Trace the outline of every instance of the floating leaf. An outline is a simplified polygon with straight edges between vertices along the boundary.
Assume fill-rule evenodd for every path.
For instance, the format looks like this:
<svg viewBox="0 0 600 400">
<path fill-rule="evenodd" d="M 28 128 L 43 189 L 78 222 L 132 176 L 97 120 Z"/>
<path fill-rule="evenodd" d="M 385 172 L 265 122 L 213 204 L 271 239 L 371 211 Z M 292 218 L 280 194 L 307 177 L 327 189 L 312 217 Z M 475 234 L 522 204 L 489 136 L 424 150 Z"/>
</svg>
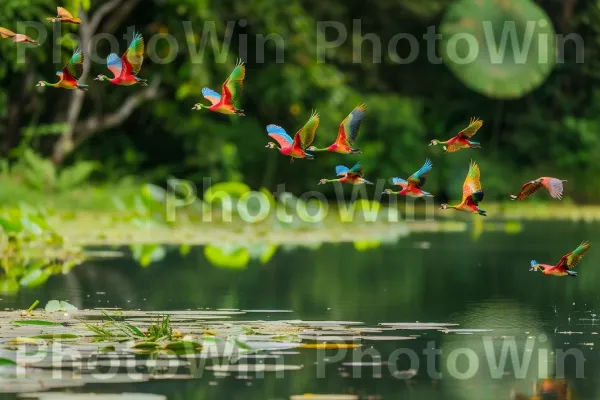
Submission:
<svg viewBox="0 0 600 400">
<path fill-rule="evenodd" d="M 80 336 L 73 334 L 43 334 L 41 335 L 33 336 L 30 338 L 35 339 L 56 340 L 72 339 L 76 339 Z"/>
<path fill-rule="evenodd" d="M 14 366 L 18 364 L 14 361 L 9 359 L 4 358 L 0 358 L 0 366 L 7 366 L 12 365 Z"/>
<path fill-rule="evenodd" d="M 489 97 L 507 99 L 519 98 L 540 86 L 550 74 L 556 62 L 556 35 L 552 22 L 541 8 L 531 0 L 459 0 L 447 9 L 440 28 L 442 39 L 440 46 L 443 60 L 457 77 L 469 88 Z"/>
<path fill-rule="evenodd" d="M 45 309 L 45 311 L 50 312 L 67 312 L 78 311 L 77 307 L 74 306 L 65 301 L 51 300 L 46 304 Z"/>
<path fill-rule="evenodd" d="M 13 320 L 15 321 L 11 321 L 11 323 L 21 325 L 28 325 L 47 326 L 62 326 L 62 324 L 57 322 L 41 320 Z"/>
</svg>

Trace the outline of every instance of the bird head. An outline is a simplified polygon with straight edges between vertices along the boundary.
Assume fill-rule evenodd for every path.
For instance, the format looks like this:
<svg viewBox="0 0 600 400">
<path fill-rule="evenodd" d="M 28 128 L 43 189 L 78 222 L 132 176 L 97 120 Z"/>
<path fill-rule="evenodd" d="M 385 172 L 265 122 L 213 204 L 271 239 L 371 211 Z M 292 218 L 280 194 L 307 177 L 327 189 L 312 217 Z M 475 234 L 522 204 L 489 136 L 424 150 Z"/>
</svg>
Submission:
<svg viewBox="0 0 600 400">
<path fill-rule="evenodd" d="M 193 110 L 200 110 L 204 107 L 203 106 L 201 103 L 197 103 L 197 105 L 196 103 L 192 109 Z"/>
<path fill-rule="evenodd" d="M 275 148 L 275 143 L 271 142 L 270 142 L 264 147 L 272 149 Z"/>
<path fill-rule="evenodd" d="M 430 142 L 429 146 L 435 145 L 439 144 L 439 140 L 435 139 L 434 139 Z"/>
<path fill-rule="evenodd" d="M 448 204 L 444 203 L 442 204 L 441 204 L 439 209 L 446 209 L 448 208 Z"/>
<path fill-rule="evenodd" d="M 391 189 L 385 189 L 382 194 L 385 194 L 390 195 L 392 193 Z"/>
<path fill-rule="evenodd" d="M 325 184 L 327 183 L 327 179 L 321 179 L 318 184 L 321 185 L 321 184 Z"/>
<path fill-rule="evenodd" d="M 36 86 L 37 87 L 44 87 L 45 85 L 46 84 L 42 81 L 41 81 L 37 83 Z"/>
<path fill-rule="evenodd" d="M 95 78 L 93 79 L 96 81 L 102 81 L 109 80 L 107 79 L 109 78 L 104 75 L 101 74 L 99 75 Z"/>
<path fill-rule="evenodd" d="M 306 147 L 306 151 L 314 151 L 316 150 L 316 146 L 311 146 L 307 148 Z"/>
</svg>

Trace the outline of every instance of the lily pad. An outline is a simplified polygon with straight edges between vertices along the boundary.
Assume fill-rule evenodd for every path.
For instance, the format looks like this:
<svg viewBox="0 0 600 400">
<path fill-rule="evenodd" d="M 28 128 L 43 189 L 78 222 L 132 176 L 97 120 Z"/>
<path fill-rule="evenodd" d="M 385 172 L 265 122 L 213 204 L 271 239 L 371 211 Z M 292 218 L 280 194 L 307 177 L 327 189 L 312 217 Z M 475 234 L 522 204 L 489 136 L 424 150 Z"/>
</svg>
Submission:
<svg viewBox="0 0 600 400">
<path fill-rule="evenodd" d="M 440 27 L 442 38 L 440 48 L 443 60 L 455 75 L 470 89 L 492 98 L 509 99 L 519 98 L 537 88 L 547 79 L 556 62 L 556 36 L 552 22 L 543 10 L 531 0 L 459 0 L 448 8 Z"/>
</svg>

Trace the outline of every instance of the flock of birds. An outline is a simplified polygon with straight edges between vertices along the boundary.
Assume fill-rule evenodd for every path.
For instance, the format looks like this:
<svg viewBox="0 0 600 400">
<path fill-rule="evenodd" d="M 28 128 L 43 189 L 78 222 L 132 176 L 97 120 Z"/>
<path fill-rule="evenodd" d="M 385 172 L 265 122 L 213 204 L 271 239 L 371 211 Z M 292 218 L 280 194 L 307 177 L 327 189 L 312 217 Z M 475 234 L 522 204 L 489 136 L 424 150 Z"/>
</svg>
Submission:
<svg viewBox="0 0 600 400">
<path fill-rule="evenodd" d="M 292 137 L 280 126 L 271 124 L 266 127 L 267 133 L 277 143 L 269 142 L 266 147 L 279 150 L 281 154 L 290 157 L 290 163 L 297 159 L 314 159 L 312 152 L 328 152 L 342 154 L 360 154 L 361 150 L 354 147 L 367 107 L 363 104 L 358 104 L 340 124 L 336 141 L 328 147 L 318 148 L 312 145 L 320 120 L 319 114 L 314 111 L 303 127 Z M 138 77 L 144 58 L 144 38 L 138 33 L 134 33 L 133 38 L 122 58 L 112 52 L 107 59 L 107 66 L 114 76 L 110 78 L 102 74 L 95 77 L 96 81 L 107 81 L 115 85 L 127 86 L 136 85 L 147 86 L 147 80 Z M 199 103 L 193 106 L 193 110 L 207 109 L 213 112 L 229 115 L 245 116 L 244 111 L 235 107 L 242 93 L 246 70 L 244 63 L 239 60 L 234 69 L 222 85 L 220 93 L 209 88 L 204 88 L 201 95 L 212 104 L 206 105 Z M 483 201 L 484 193 L 480 180 L 480 168 L 472 160 L 463 186 L 462 201 L 456 205 L 441 204 L 440 209 L 453 209 L 486 216 L 487 212 L 478 205 Z M 57 74 L 59 81 L 55 83 L 41 81 L 36 85 L 67 89 L 88 90 L 88 85 L 77 82 L 83 71 L 84 54 L 78 46 L 67 64 Z M 414 197 L 434 197 L 422 189 L 433 166 L 428 158 L 420 169 L 405 180 L 397 177 L 392 178 L 392 183 L 402 189 L 398 191 L 385 189 L 384 194 Z M 571 252 L 563 256 L 556 266 L 541 264 L 532 259 L 530 271 L 542 271 L 545 275 L 576 276 L 576 272 L 572 271 L 590 247 L 590 243 L 586 241 Z M 483 121 L 473 117 L 467 127 L 446 141 L 432 140 L 429 146 L 442 145 L 447 154 L 464 149 L 476 149 L 481 147 L 480 143 L 470 140 L 483 125 Z M 518 195 L 511 195 L 512 200 L 523 200 L 544 187 L 553 198 L 562 199 L 564 180 L 551 177 L 541 177 L 523 185 Z M 336 166 L 337 179 L 321 179 L 319 185 L 334 182 L 346 183 L 355 185 L 372 183 L 364 178 L 364 171 L 359 161 L 351 168 L 341 165 Z M 57 16 L 46 18 L 52 22 L 81 24 L 81 19 L 75 17 L 63 7 L 57 7 Z M 17 34 L 5 28 L 0 27 L 0 37 L 11 38 L 14 43 L 40 44 L 24 34 Z"/>
</svg>

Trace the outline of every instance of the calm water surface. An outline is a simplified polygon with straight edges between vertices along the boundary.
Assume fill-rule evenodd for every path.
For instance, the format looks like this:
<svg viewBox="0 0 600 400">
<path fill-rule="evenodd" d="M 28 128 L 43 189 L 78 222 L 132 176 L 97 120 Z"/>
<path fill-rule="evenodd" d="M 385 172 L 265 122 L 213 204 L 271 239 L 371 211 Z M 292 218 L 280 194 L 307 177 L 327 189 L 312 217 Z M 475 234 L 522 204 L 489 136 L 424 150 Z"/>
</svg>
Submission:
<svg viewBox="0 0 600 400">
<path fill-rule="evenodd" d="M 81 308 L 110 307 L 147 310 L 228 309 L 259 310 L 291 310 L 291 313 L 249 313 L 236 319 L 257 320 L 296 319 L 326 321 L 355 321 L 376 327 L 381 323 L 427 322 L 460 324 L 451 328 L 492 330 L 444 333 L 436 330 L 391 330 L 384 333 L 397 336 L 418 335 L 414 340 L 364 342 L 360 350 L 300 350 L 298 354 L 284 355 L 286 364 L 304 366 L 299 371 L 286 371 L 281 378 L 271 372 L 259 378 L 251 373 L 220 378 L 207 371 L 196 380 L 159 381 L 137 384 L 94 384 L 72 390 L 78 392 L 117 393 L 124 391 L 164 394 L 170 399 L 289 399 L 291 395 L 307 393 L 354 393 L 365 399 L 509 399 L 512 388 L 528 393 L 540 370 L 547 368 L 549 376 L 563 373 L 579 399 L 600 399 L 599 355 L 597 350 L 600 325 L 600 225 L 579 223 L 524 222 L 522 232 L 511 234 L 489 228 L 476 238 L 469 232 L 412 234 L 395 244 L 358 252 L 352 244 L 325 244 L 315 250 L 300 248 L 280 248 L 267 264 L 252 261 L 246 268 L 224 268 L 211 265 L 199 247 L 183 258 L 175 248 L 162 261 L 143 268 L 131 260 L 94 261 L 78 267 L 70 275 L 53 277 L 43 288 L 24 290 L 15 298 L 2 298 L 0 308 L 26 308 L 35 300 L 64 299 Z M 556 278 L 528 272 L 530 259 L 553 265 L 564 254 L 574 249 L 583 240 L 591 240 L 592 248 L 577 268 L 578 278 Z M 500 378 L 494 378 L 490 367 L 500 359 L 501 347 L 514 339 L 520 359 L 531 354 L 530 364 L 520 370 L 509 361 Z M 570 352 L 563 362 L 554 362 L 561 350 Z M 413 375 L 405 370 L 416 369 L 416 375 L 410 381 L 397 378 Z M 345 362 L 384 363 L 379 367 Z M 431 347 L 441 354 L 436 356 L 424 351 Z"/>
</svg>

